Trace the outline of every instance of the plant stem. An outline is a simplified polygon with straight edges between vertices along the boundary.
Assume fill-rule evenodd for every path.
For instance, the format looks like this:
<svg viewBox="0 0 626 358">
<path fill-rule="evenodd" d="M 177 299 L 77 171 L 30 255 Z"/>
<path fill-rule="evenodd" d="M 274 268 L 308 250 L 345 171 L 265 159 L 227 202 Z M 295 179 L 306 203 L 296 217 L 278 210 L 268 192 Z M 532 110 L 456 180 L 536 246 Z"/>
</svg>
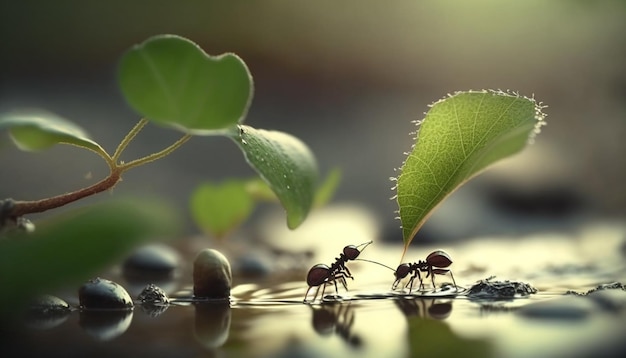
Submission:
<svg viewBox="0 0 626 358">
<path fill-rule="evenodd" d="M 186 134 L 174 143 L 168 147 L 156 153 L 154 153 L 145 157 L 137 159 L 127 163 L 121 164 L 117 167 L 122 171 L 125 171 L 131 168 L 139 166 L 159 159 L 168 155 L 181 146 L 191 138 L 191 134 Z"/>
<path fill-rule="evenodd" d="M 142 118 L 131 130 L 120 143 L 116 149 L 112 157 L 113 162 L 117 164 L 120 157 L 123 151 L 144 126 L 148 123 L 148 119 Z"/>
<path fill-rule="evenodd" d="M 191 138 L 191 134 L 186 134 L 174 143 L 166 148 L 156 153 L 132 161 L 127 163 L 119 163 L 119 158 L 124 150 L 132 140 L 148 122 L 146 119 L 141 119 L 131 130 L 119 144 L 113 156 L 109 158 L 105 151 L 102 152 L 107 156 L 102 156 L 106 159 L 110 169 L 110 174 L 104 179 L 88 187 L 72 192 L 44 199 L 33 201 L 14 201 L 13 206 L 8 215 L 4 214 L 9 218 L 16 219 L 26 214 L 43 212 L 52 209 L 57 208 L 81 199 L 107 190 L 114 187 L 121 179 L 121 174 L 127 170 L 156 160 L 165 157 L 181 146 Z"/>
<path fill-rule="evenodd" d="M 49 198 L 33 201 L 15 201 L 14 206 L 9 216 L 13 218 L 17 218 L 26 214 L 42 212 L 62 206 L 86 197 L 112 188 L 116 183 L 120 181 L 122 171 L 118 169 L 114 169 L 109 176 L 101 181 L 90 186 L 76 191 Z"/>
</svg>

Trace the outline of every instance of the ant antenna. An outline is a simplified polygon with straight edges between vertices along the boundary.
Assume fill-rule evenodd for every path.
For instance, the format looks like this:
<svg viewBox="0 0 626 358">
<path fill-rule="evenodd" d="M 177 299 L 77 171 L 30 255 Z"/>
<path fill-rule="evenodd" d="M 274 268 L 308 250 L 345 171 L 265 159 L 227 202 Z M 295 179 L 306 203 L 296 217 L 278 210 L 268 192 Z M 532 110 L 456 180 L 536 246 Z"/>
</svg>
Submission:
<svg viewBox="0 0 626 358">
<path fill-rule="evenodd" d="M 378 262 L 370 260 L 364 259 L 360 259 L 358 258 L 354 260 L 357 261 L 363 261 L 376 264 L 384 267 L 389 269 L 394 272 L 397 271 L 392 268 L 388 266 Z"/>
<path fill-rule="evenodd" d="M 373 243 L 373 240 L 370 240 L 370 241 L 360 244 L 357 246 L 355 247 L 360 250 L 358 251 L 363 251 L 367 246 Z"/>
</svg>

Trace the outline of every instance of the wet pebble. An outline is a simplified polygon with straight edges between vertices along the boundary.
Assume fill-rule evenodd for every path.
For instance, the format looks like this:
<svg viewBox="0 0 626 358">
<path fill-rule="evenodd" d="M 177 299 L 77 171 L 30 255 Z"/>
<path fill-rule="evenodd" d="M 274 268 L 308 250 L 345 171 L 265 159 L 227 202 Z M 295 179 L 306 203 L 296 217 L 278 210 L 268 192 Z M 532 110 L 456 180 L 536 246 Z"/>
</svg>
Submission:
<svg viewBox="0 0 626 358">
<path fill-rule="evenodd" d="M 153 244 L 144 246 L 138 249 L 125 260 L 123 264 L 123 272 L 126 277 L 137 278 L 149 277 L 152 278 L 165 278 L 174 276 L 180 264 L 180 255 L 175 250 L 168 246 L 164 245 Z"/>
<path fill-rule="evenodd" d="M 138 296 L 138 300 L 144 305 L 149 304 L 153 305 L 156 304 L 160 304 L 162 305 L 169 304 L 170 300 L 164 290 L 157 286 L 153 284 L 148 284 L 142 291 Z"/>
<path fill-rule="evenodd" d="M 238 257 L 235 265 L 235 269 L 238 275 L 248 277 L 261 277 L 269 275 L 272 271 L 270 259 L 265 256 L 261 257 L 257 255 L 249 254 L 245 254 L 239 257 Z"/>
<path fill-rule="evenodd" d="M 95 278 L 82 285 L 79 290 L 79 300 L 81 309 L 91 310 L 116 309 L 128 310 L 133 308 L 133 302 L 127 291 L 120 285 L 112 281 L 100 278 Z"/>
<path fill-rule="evenodd" d="M 524 297 L 537 292 L 535 288 L 526 283 L 506 280 L 507 281 L 494 281 L 492 277 L 479 281 L 470 288 L 467 295 L 472 299 L 511 299 L 517 297 Z"/>
<path fill-rule="evenodd" d="M 58 297 L 50 295 L 43 295 L 34 299 L 30 304 L 27 310 L 25 320 L 27 325 L 32 328 L 41 329 L 49 329 L 58 326 L 66 320 L 70 313 L 71 309 L 68 303 Z"/>
<path fill-rule="evenodd" d="M 232 284 L 232 273 L 230 264 L 226 257 L 218 251 L 213 249 L 204 249 L 195 258 L 193 270 L 194 296 L 201 298 L 218 298 L 222 299 L 229 298 Z"/>
</svg>

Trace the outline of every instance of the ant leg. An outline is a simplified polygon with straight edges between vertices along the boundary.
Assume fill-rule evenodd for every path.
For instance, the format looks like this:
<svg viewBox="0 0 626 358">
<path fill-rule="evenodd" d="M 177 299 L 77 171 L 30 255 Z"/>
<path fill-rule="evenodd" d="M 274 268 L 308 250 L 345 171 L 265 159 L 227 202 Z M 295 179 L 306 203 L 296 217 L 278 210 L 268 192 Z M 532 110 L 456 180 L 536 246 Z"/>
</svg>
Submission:
<svg viewBox="0 0 626 358">
<path fill-rule="evenodd" d="M 346 277 L 348 277 L 354 280 L 354 279 L 350 271 L 347 266 L 343 266 L 344 271 L 345 269 L 345 274 L 347 274 Z"/>
<path fill-rule="evenodd" d="M 420 270 L 416 270 L 416 274 L 420 282 L 419 290 L 423 290 L 424 288 L 423 280 L 419 271 Z"/>
<path fill-rule="evenodd" d="M 432 267 L 429 267 L 429 273 L 431 276 L 432 283 L 433 287 L 433 292 L 436 291 L 435 280 L 434 282 L 435 276 L 433 275 L 435 275 L 432 270 Z"/>
<path fill-rule="evenodd" d="M 452 271 L 449 271 L 450 274 L 453 281 L 453 283 L 455 287 L 455 289 L 458 289 L 458 287 L 453 276 Z"/>
</svg>

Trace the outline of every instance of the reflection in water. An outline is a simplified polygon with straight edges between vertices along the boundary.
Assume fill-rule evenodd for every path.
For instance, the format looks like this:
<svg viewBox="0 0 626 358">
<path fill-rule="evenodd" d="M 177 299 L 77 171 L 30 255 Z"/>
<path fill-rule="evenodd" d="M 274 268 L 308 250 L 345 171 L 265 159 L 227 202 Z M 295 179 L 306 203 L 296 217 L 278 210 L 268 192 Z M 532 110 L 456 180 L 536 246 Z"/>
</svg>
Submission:
<svg viewBox="0 0 626 358">
<path fill-rule="evenodd" d="M 313 311 L 312 320 L 312 326 L 317 333 L 322 336 L 326 336 L 335 333 L 352 347 L 358 347 L 362 346 L 362 341 L 360 337 L 352 333 L 352 327 L 354 323 L 354 311 L 349 303 L 338 303 L 325 304 L 316 307 L 310 306 Z"/>
<path fill-rule="evenodd" d="M 432 298 L 428 299 L 424 298 L 403 298 L 401 297 L 394 300 L 395 303 L 399 309 L 403 312 L 406 317 L 414 317 L 431 318 L 439 320 L 444 320 L 449 316 L 452 310 L 452 300 L 448 299 L 438 299 Z"/>
<path fill-rule="evenodd" d="M 109 341 L 123 334 L 129 328 L 133 315 L 133 310 L 81 310 L 79 318 L 79 324 L 81 328 L 90 335 L 101 341 Z"/>
<path fill-rule="evenodd" d="M 229 301 L 220 300 L 213 302 L 199 302 L 194 304 L 195 310 L 195 328 L 194 332 L 196 340 L 203 346 L 211 350 L 221 347 L 227 341 L 231 324 L 231 310 Z"/>
</svg>

